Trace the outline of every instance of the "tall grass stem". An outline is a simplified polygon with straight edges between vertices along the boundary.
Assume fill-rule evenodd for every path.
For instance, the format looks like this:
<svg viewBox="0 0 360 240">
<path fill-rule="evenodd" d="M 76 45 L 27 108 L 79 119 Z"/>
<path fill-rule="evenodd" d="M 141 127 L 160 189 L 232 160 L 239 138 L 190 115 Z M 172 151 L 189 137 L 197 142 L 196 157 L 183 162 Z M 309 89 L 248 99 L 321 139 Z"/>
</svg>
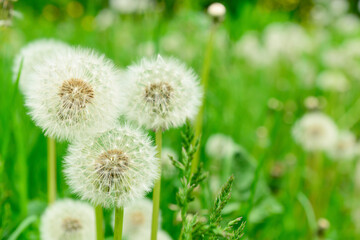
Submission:
<svg viewBox="0 0 360 240">
<path fill-rule="evenodd" d="M 209 75 L 213 46 L 214 36 L 217 28 L 217 24 L 213 23 L 211 28 L 209 37 L 205 52 L 204 60 L 201 77 L 201 83 L 203 87 L 204 96 L 203 101 L 197 116 L 196 118 L 195 127 L 195 139 L 199 139 L 200 136 L 202 132 L 203 123 L 203 119 L 205 104 L 206 92 L 208 87 Z M 195 153 L 191 171 L 194 172 L 197 168 L 199 163 L 200 153 L 200 148 L 199 148 L 196 153 Z"/>
<path fill-rule="evenodd" d="M 123 223 L 124 208 L 122 207 L 118 208 L 115 208 L 115 218 L 114 235 L 114 240 L 120 240 L 122 239 Z"/>
<path fill-rule="evenodd" d="M 103 221 L 103 210 L 101 206 L 100 205 L 96 205 L 98 206 L 95 206 L 95 210 L 96 224 L 96 232 L 97 240 L 104 240 L 104 236 Z"/>
<path fill-rule="evenodd" d="M 163 130 L 159 129 L 156 132 L 156 138 L 157 156 L 159 163 L 159 168 L 160 175 L 159 179 L 155 182 L 153 193 L 153 204 L 152 221 L 151 236 L 151 240 L 156 240 L 157 238 L 158 223 L 160 203 L 161 182 L 161 159 L 162 139 L 162 131 Z"/>
<path fill-rule="evenodd" d="M 47 138 L 47 157 L 48 161 L 47 172 L 47 185 L 48 203 L 51 204 L 55 202 L 56 198 L 56 148 L 56 144 L 55 139 L 51 138 Z"/>
</svg>

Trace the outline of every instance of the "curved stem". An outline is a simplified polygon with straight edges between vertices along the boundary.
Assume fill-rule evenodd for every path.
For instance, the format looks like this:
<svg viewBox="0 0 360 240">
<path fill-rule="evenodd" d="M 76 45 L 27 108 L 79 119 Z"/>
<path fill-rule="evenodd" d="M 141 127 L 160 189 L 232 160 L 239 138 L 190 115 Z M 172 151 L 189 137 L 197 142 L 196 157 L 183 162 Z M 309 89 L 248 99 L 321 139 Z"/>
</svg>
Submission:
<svg viewBox="0 0 360 240">
<path fill-rule="evenodd" d="M 100 205 L 96 205 L 98 206 L 95 206 L 95 210 L 96 224 L 96 232 L 97 240 L 103 240 L 104 238 L 103 220 L 103 211 L 101 206 Z"/>
<path fill-rule="evenodd" d="M 51 204 L 55 202 L 56 198 L 56 143 L 54 139 L 52 138 L 48 138 L 47 141 L 47 158 L 48 162 L 47 171 L 47 188 L 48 200 L 49 204 Z"/>
<path fill-rule="evenodd" d="M 122 239 L 123 221 L 124 210 L 123 207 L 119 207 L 121 208 L 115 208 L 115 218 L 114 235 L 114 240 L 120 240 Z"/>
<path fill-rule="evenodd" d="M 157 156 L 159 163 L 159 169 L 160 175 L 159 179 L 155 182 L 153 193 L 153 204 L 152 221 L 151 236 L 151 240 L 155 240 L 157 239 L 158 221 L 160 204 L 160 200 L 161 180 L 161 158 L 162 138 L 162 132 L 159 128 L 156 132 L 156 138 Z"/>
</svg>

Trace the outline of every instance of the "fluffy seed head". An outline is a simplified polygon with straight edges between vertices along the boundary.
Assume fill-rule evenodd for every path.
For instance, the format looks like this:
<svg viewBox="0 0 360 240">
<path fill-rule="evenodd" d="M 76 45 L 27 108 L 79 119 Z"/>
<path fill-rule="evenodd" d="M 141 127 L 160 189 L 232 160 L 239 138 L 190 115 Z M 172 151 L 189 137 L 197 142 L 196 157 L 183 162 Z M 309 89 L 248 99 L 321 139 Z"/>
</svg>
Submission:
<svg viewBox="0 0 360 240">
<path fill-rule="evenodd" d="M 337 128 L 333 120 L 324 114 L 319 112 L 313 112 L 305 115 L 299 120 L 295 124 L 292 131 L 295 141 L 303 147 L 307 151 L 320 151 L 330 149 L 335 144 L 337 137 L 338 133 Z"/>
<path fill-rule="evenodd" d="M 113 127 L 120 112 L 122 93 L 119 88 L 119 73 L 111 61 L 106 59 L 105 57 L 87 49 L 79 49 L 68 48 L 58 51 L 49 53 L 42 63 L 33 67 L 33 71 L 31 75 L 34 84 L 28 87 L 26 103 L 30 110 L 31 115 L 36 124 L 44 130 L 46 135 L 57 138 L 60 140 L 69 140 L 109 129 Z"/>
<path fill-rule="evenodd" d="M 110 7 L 115 10 L 119 12 L 124 14 L 135 13 L 141 13 L 154 7 L 154 1 L 152 0 L 110 0 Z"/>
<path fill-rule="evenodd" d="M 217 3 L 213 3 L 208 7 L 208 11 L 207 9 L 209 15 L 215 18 L 223 18 L 226 12 L 226 9 L 224 5 L 220 3 L 216 2 Z"/>
<path fill-rule="evenodd" d="M 209 136 L 211 137 L 207 140 L 206 147 L 206 152 L 208 156 L 215 159 L 220 160 L 232 157 L 236 150 L 237 150 L 237 146 L 236 144 L 231 137 L 225 135 L 220 133 Z"/>
<path fill-rule="evenodd" d="M 69 152 L 65 159 L 65 172 L 70 188 L 76 193 L 84 199 L 89 200 L 93 203 L 105 207 L 122 207 L 136 199 L 143 197 L 145 193 L 151 189 L 154 181 L 158 176 L 158 161 L 155 157 L 156 152 L 149 139 L 143 132 L 130 126 L 118 126 L 110 130 L 96 135 L 92 137 L 74 142 L 69 148 Z"/>
<path fill-rule="evenodd" d="M 327 151 L 328 155 L 335 160 L 350 160 L 354 158 L 357 153 L 357 144 L 355 135 L 352 132 L 348 131 L 340 131 L 333 146 Z"/>
<path fill-rule="evenodd" d="M 41 219 L 40 234 L 41 232 L 41 239 L 46 240 L 95 240 L 95 222 L 94 211 L 92 207 L 88 204 L 82 202 L 69 199 L 58 201 L 46 209 L 46 210 Z"/>
<path fill-rule="evenodd" d="M 130 120 L 149 129 L 166 129 L 170 127 L 178 127 L 185 123 L 186 119 L 193 119 L 201 103 L 202 92 L 197 79 L 192 70 L 188 70 L 184 65 L 177 60 L 173 59 L 164 59 L 159 56 L 155 59 L 144 59 L 138 64 L 131 66 L 128 71 L 128 75 L 129 83 L 123 88 L 127 88 L 126 95 L 125 113 L 126 117 Z"/>
<path fill-rule="evenodd" d="M 20 67 L 21 61 L 23 61 L 19 83 L 20 90 L 26 95 L 28 88 L 35 84 L 31 76 L 34 71 L 35 67 L 40 64 L 50 55 L 55 52 L 61 53 L 64 49 L 70 48 L 71 47 L 61 41 L 50 39 L 40 39 L 32 42 L 23 47 L 20 51 L 15 58 L 13 66 L 13 81 L 16 81 Z"/>
</svg>

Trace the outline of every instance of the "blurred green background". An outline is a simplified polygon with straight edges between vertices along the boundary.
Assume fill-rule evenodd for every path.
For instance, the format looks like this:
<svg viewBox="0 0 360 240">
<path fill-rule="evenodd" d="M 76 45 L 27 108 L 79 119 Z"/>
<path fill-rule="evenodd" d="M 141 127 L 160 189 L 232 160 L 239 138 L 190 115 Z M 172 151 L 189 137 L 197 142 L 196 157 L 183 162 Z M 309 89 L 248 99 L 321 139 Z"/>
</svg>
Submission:
<svg viewBox="0 0 360 240">
<path fill-rule="evenodd" d="M 210 72 L 209 88 L 206 94 L 204 125 L 201 149 L 201 160 L 220 183 L 225 183 L 223 173 L 214 171 L 212 166 L 219 164 L 205 153 L 205 143 L 211 134 L 220 133 L 228 135 L 243 148 L 231 158 L 231 172 L 236 176 L 231 203 L 225 211 L 225 219 L 242 215 L 247 222 L 246 231 L 248 239 L 360 239 L 359 229 L 360 225 L 360 187 L 355 178 L 356 174 L 357 156 L 351 161 L 334 161 L 325 156 L 324 175 L 304 174 L 307 160 L 312 158 L 292 141 L 291 129 L 297 119 L 304 114 L 311 99 L 338 124 L 339 128 L 351 130 L 358 137 L 360 133 L 360 103 L 358 99 L 360 87 L 360 30 L 358 1 L 345 1 L 347 8 L 342 12 L 332 13 L 331 1 L 291 0 L 230 0 L 221 2 L 228 8 L 224 22 L 216 28 Z M 12 65 L 14 57 L 25 44 L 39 38 L 55 38 L 71 44 L 95 49 L 104 54 L 122 68 L 144 57 L 159 54 L 180 58 L 201 75 L 205 49 L 208 40 L 212 22 L 205 10 L 212 1 L 170 0 L 158 1 L 153 9 L 143 13 L 123 14 L 110 10 L 108 1 L 54 1 L 33 0 L 14 2 L 15 13 L 10 27 L 0 27 L 0 239 L 7 239 L 30 215 L 38 217 L 21 232 L 19 239 L 39 239 L 39 217 L 46 206 L 46 139 L 27 114 L 23 97 L 12 80 Z M 176 213 L 168 207 L 174 203 L 178 178 L 163 179 L 161 208 L 163 216 L 163 229 L 172 234 L 175 240 L 179 230 L 176 220 Z M 337 70 L 346 77 L 347 86 L 344 91 L 340 87 L 326 88 L 316 82 L 317 77 L 323 70 Z M 66 151 L 67 143 L 57 143 L 58 177 L 58 198 L 72 197 L 64 180 L 61 161 Z M 321 207 L 313 203 L 314 217 L 306 195 L 306 182 L 318 181 L 318 177 L 322 183 L 317 191 L 327 199 Z M 213 190 L 210 185 L 214 177 L 210 177 L 209 184 L 202 187 L 202 200 L 193 206 L 194 211 L 211 206 Z M 164 145 L 173 148 L 180 154 L 180 128 L 164 133 Z M 326 218 L 331 224 L 325 236 L 316 236 L 317 222 L 320 218 Z M 110 212 L 106 212 L 107 220 L 107 235 L 111 236 Z M 275 44 L 269 47 L 267 43 L 272 30 L 275 34 Z M 274 58 L 271 50 L 277 51 Z M 336 183 L 331 184 L 335 175 Z M 305 186 L 301 184 L 303 178 Z"/>
</svg>

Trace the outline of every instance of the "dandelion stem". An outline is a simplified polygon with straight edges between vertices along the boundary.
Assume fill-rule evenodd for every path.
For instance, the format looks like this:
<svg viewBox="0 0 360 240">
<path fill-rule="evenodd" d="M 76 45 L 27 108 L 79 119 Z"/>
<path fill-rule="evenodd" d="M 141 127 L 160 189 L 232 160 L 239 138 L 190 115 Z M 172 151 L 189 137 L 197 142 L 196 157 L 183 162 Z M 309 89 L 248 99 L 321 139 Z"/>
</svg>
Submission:
<svg viewBox="0 0 360 240">
<path fill-rule="evenodd" d="M 119 207 L 121 208 L 115 208 L 115 218 L 114 235 L 114 240 L 120 240 L 122 239 L 123 221 L 124 210 L 123 207 Z"/>
<path fill-rule="evenodd" d="M 162 131 L 163 130 L 159 129 L 156 132 L 156 139 L 157 155 L 159 163 L 160 170 L 160 175 L 159 179 L 155 182 L 155 184 L 153 192 L 153 204 L 152 221 L 151 236 L 151 240 L 155 240 L 157 239 L 158 221 L 159 214 L 160 200 L 161 180 L 161 158 L 162 138 Z"/>
<path fill-rule="evenodd" d="M 95 206 L 96 225 L 96 228 L 97 240 L 103 240 L 104 238 L 103 220 L 103 211 L 101 206 L 100 205 L 96 205 L 98 206 Z"/>
<path fill-rule="evenodd" d="M 213 22 L 205 52 L 204 62 L 202 70 L 201 79 L 201 83 L 203 87 L 204 95 L 203 101 L 198 114 L 196 118 L 195 127 L 195 139 L 199 139 L 200 136 L 202 132 L 203 121 L 203 117 L 205 105 L 206 89 L 207 91 L 208 85 L 209 73 L 211 60 L 213 45 L 213 41 L 217 26 L 217 24 Z M 199 156 L 200 152 L 199 151 L 200 147 L 195 154 L 194 156 L 194 160 L 192 164 L 192 173 L 193 171 L 194 173 L 198 166 L 199 162 Z"/>
<path fill-rule="evenodd" d="M 47 141 L 47 157 L 48 161 L 47 172 L 47 186 L 48 200 L 49 204 L 51 204 L 55 202 L 56 196 L 56 143 L 54 139 L 52 138 L 48 138 Z"/>
</svg>

